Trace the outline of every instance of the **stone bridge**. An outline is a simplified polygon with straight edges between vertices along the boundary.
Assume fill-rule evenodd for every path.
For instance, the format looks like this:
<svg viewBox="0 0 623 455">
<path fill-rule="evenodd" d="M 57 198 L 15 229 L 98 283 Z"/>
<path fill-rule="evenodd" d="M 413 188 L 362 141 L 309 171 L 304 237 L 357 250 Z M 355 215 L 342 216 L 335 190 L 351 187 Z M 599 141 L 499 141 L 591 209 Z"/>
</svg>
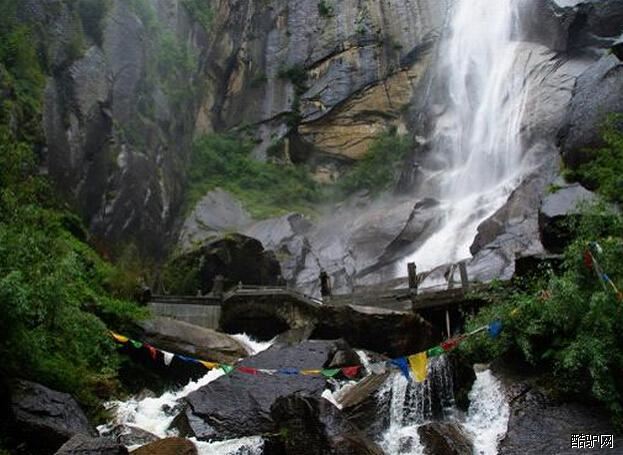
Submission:
<svg viewBox="0 0 623 455">
<path fill-rule="evenodd" d="M 318 299 L 285 287 L 239 285 L 220 295 L 211 294 L 199 297 L 179 296 L 154 296 L 149 305 L 155 314 L 174 318 L 228 333 L 247 333 L 262 341 L 278 335 L 291 341 L 309 338 L 344 338 L 355 346 L 360 346 L 375 350 L 390 347 L 394 352 L 422 348 L 433 339 L 442 339 L 462 330 L 465 316 L 484 303 L 476 291 L 488 287 L 482 284 L 471 284 L 457 288 L 418 290 L 416 286 L 393 289 L 404 278 L 383 284 L 362 289 L 352 294 L 328 296 Z"/>
</svg>

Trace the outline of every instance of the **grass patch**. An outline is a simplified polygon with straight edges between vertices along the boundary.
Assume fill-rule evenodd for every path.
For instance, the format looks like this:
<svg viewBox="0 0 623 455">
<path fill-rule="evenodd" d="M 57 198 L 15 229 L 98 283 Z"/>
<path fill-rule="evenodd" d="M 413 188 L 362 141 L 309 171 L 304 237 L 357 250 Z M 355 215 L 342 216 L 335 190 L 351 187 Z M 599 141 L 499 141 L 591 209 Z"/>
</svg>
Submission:
<svg viewBox="0 0 623 455">
<path fill-rule="evenodd" d="M 380 135 L 373 142 L 364 158 L 356 163 L 352 170 L 341 179 L 338 184 L 341 191 L 347 195 L 363 189 L 368 190 L 373 193 L 379 193 L 391 188 L 402 168 L 402 163 L 414 146 L 410 137 L 398 135 L 395 130 Z"/>
<path fill-rule="evenodd" d="M 293 211 L 305 213 L 314 213 L 314 205 L 322 201 L 322 195 L 318 184 L 312 180 L 307 169 L 301 167 L 280 165 L 273 163 L 257 161 L 251 157 L 252 143 L 231 135 L 210 134 L 202 137 L 195 141 L 190 169 L 188 199 L 187 209 L 191 209 L 207 192 L 218 187 L 229 191 L 242 201 L 245 206 L 254 217 L 261 218 L 276 216 Z"/>
</svg>

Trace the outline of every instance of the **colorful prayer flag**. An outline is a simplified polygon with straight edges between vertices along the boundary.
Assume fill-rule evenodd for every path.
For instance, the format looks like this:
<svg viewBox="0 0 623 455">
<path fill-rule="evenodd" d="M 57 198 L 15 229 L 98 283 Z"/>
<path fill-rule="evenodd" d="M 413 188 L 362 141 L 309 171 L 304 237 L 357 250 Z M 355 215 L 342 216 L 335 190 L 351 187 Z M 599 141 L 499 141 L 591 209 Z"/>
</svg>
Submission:
<svg viewBox="0 0 623 455">
<path fill-rule="evenodd" d="M 196 359 L 189 357 L 177 354 L 175 356 L 177 357 L 181 360 L 188 363 L 198 363 L 200 362 Z"/>
<path fill-rule="evenodd" d="M 500 320 L 496 320 L 489 324 L 488 328 L 488 332 L 489 334 L 492 338 L 496 338 L 501 333 L 503 326 L 501 321 Z"/>
<path fill-rule="evenodd" d="M 317 369 L 307 369 L 305 370 L 301 370 L 301 374 L 304 375 L 316 375 L 321 374 L 321 371 L 323 370 Z"/>
<path fill-rule="evenodd" d="M 225 372 L 223 373 L 227 374 L 231 373 L 234 369 L 234 367 L 230 365 L 222 364 L 221 363 L 220 368 Z"/>
<path fill-rule="evenodd" d="M 461 342 L 463 338 L 461 337 L 457 337 L 445 341 L 441 343 L 441 345 L 442 349 L 446 352 L 448 352 L 456 348 Z"/>
<path fill-rule="evenodd" d="M 160 351 L 163 353 L 163 357 L 164 363 L 166 366 L 170 366 L 174 356 L 174 354 L 166 351 Z"/>
<path fill-rule="evenodd" d="M 150 357 L 155 361 L 157 357 L 157 350 L 152 346 L 146 343 L 143 344 L 144 348 L 146 348 L 149 353 Z"/>
<path fill-rule="evenodd" d="M 445 353 L 444 349 L 440 346 L 436 346 L 432 348 L 431 348 L 426 351 L 427 357 L 434 357 L 439 356 L 445 354 Z"/>
<path fill-rule="evenodd" d="M 426 352 L 422 352 L 417 354 L 409 356 L 408 359 L 410 367 L 416 382 L 422 382 L 426 379 L 427 375 L 428 361 Z"/>
<path fill-rule="evenodd" d="M 243 373 L 252 375 L 256 375 L 258 374 L 258 370 L 255 368 L 241 366 L 236 368 L 239 371 Z"/>
<path fill-rule="evenodd" d="M 593 261 L 592 256 L 589 250 L 588 249 L 584 251 L 583 256 L 583 260 L 584 264 L 589 270 L 592 269 L 593 265 Z"/>
<path fill-rule="evenodd" d="M 358 374 L 361 367 L 362 366 L 353 366 L 351 367 L 345 367 L 341 369 L 342 374 L 346 377 L 350 379 L 351 379 L 355 378 Z"/>
<path fill-rule="evenodd" d="M 129 341 L 129 338 L 122 335 L 117 334 L 113 332 L 111 332 L 112 337 L 118 342 L 120 343 L 125 344 Z"/>
<path fill-rule="evenodd" d="M 220 364 L 212 362 L 204 361 L 200 360 L 199 363 L 200 363 L 208 369 L 211 370 L 217 368 L 219 368 Z"/>
<path fill-rule="evenodd" d="M 377 362 L 369 365 L 369 369 L 371 373 L 377 375 L 381 375 L 386 373 L 386 362 Z"/>
<path fill-rule="evenodd" d="M 133 347 L 137 349 L 140 349 L 143 345 L 143 343 L 135 340 L 129 340 Z"/>
<path fill-rule="evenodd" d="M 389 362 L 399 368 L 407 380 L 411 379 L 410 378 L 409 367 L 406 357 L 401 357 L 399 358 L 393 359 Z"/>
<path fill-rule="evenodd" d="M 293 368 L 280 368 L 278 371 L 279 374 L 290 375 L 298 375 L 300 371 L 299 369 Z"/>
<path fill-rule="evenodd" d="M 331 378 L 337 375 L 340 371 L 340 369 L 324 369 L 320 371 L 322 375 L 328 378 Z"/>
</svg>

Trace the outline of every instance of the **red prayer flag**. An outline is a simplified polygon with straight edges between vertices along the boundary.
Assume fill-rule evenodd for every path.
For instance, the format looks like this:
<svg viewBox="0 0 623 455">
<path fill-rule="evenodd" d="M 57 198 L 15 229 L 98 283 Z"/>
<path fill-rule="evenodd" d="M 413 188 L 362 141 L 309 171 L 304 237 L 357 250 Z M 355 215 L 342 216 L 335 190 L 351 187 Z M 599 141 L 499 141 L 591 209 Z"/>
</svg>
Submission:
<svg viewBox="0 0 623 455">
<path fill-rule="evenodd" d="M 153 360 L 156 360 L 157 356 L 157 350 L 152 346 L 146 343 L 143 344 L 143 345 L 148 351 L 150 355 Z"/>
<path fill-rule="evenodd" d="M 584 251 L 583 257 L 583 261 L 585 265 L 588 269 L 592 269 L 593 265 L 592 256 L 589 250 L 588 249 Z"/>
<path fill-rule="evenodd" d="M 342 374 L 346 377 L 350 379 L 351 379 L 355 378 L 358 374 L 361 367 L 362 366 L 354 366 L 352 367 L 345 367 L 341 369 Z"/>
<path fill-rule="evenodd" d="M 244 373 L 253 375 L 257 375 L 258 374 L 258 370 L 256 368 L 244 367 L 237 367 L 236 369 L 241 372 Z"/>
<path fill-rule="evenodd" d="M 448 352 L 454 349 L 460 344 L 464 337 L 460 335 L 460 337 L 453 338 L 441 343 L 441 347 L 442 347 L 444 351 Z"/>
</svg>

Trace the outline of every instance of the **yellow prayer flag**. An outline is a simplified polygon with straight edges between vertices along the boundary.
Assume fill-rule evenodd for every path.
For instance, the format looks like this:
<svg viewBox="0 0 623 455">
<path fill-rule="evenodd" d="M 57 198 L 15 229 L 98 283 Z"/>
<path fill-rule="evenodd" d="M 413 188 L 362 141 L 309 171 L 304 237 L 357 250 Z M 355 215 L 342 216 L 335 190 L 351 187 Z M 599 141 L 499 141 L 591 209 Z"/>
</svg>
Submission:
<svg viewBox="0 0 623 455">
<path fill-rule="evenodd" d="M 130 339 L 122 335 L 117 334 L 113 332 L 110 332 L 113 338 L 117 341 L 124 344 L 128 342 L 129 340 Z"/>
<path fill-rule="evenodd" d="M 201 361 L 200 359 L 199 363 L 200 363 L 206 367 L 208 369 L 212 369 L 219 368 L 220 366 L 220 364 L 212 362 L 205 361 Z"/>
<path fill-rule="evenodd" d="M 416 382 L 422 382 L 426 379 L 427 375 L 427 352 L 422 352 L 417 354 L 409 356 L 408 361 L 413 375 Z"/>
<path fill-rule="evenodd" d="M 320 375 L 322 370 L 318 369 L 308 369 L 306 370 L 301 370 L 301 374 L 304 375 Z"/>
</svg>

